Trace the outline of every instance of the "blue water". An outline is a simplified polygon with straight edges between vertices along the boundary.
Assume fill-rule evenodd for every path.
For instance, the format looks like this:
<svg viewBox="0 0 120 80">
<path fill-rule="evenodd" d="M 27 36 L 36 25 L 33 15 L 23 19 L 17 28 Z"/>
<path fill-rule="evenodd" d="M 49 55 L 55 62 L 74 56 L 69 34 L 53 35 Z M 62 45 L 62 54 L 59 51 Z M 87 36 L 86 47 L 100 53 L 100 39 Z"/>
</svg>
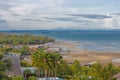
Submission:
<svg viewBox="0 0 120 80">
<path fill-rule="evenodd" d="M 48 30 L 32 30 L 26 31 L 28 30 L 24 30 L 20 31 L 19 30 L 15 31 L 4 31 L 2 32 L 14 33 L 21 34 L 26 33 L 30 33 L 34 35 L 42 35 L 52 37 L 56 39 L 57 40 L 66 40 L 79 42 L 78 44 L 80 48 L 89 49 L 87 50 L 102 51 L 116 52 L 120 52 L 120 31 L 86 31 L 88 30 L 84 31 L 80 30 L 72 31 L 64 31 Z"/>
</svg>

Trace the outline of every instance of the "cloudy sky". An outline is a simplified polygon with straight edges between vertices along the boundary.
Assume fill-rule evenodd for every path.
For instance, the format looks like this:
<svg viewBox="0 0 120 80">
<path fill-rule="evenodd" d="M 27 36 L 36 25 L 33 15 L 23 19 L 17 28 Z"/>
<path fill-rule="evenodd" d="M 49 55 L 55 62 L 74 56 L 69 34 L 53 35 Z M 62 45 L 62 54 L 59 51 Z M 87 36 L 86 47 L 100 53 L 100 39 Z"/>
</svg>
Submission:
<svg viewBox="0 0 120 80">
<path fill-rule="evenodd" d="M 120 0 L 0 0 L 0 30 L 32 30 L 45 29 L 49 30 L 54 29 L 72 29 L 76 30 L 81 29 L 79 30 L 98 29 L 120 29 Z"/>
</svg>

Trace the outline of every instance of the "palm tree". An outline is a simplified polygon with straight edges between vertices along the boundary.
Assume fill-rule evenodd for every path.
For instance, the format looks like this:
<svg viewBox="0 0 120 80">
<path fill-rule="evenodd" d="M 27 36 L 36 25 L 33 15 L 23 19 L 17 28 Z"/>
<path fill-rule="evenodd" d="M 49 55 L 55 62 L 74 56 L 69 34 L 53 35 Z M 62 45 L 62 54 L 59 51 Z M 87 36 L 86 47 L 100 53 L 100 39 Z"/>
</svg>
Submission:
<svg viewBox="0 0 120 80">
<path fill-rule="evenodd" d="M 60 63 L 61 59 L 62 61 L 62 56 L 60 54 L 56 53 L 51 53 L 52 55 L 52 59 L 54 70 L 54 77 L 56 78 L 57 73 L 55 72 L 57 72 L 57 68 Z"/>
<path fill-rule="evenodd" d="M 58 64 L 59 66 L 61 59 L 62 61 L 62 56 L 60 54 L 56 53 L 47 53 L 42 50 L 38 50 L 38 51 L 32 54 L 32 62 L 33 66 L 37 68 L 38 71 L 37 71 L 40 78 L 40 73 L 43 68 L 44 70 L 44 75 L 45 79 L 48 75 L 50 76 L 51 75 L 52 76 L 51 74 L 49 73 L 53 73 L 52 70 L 53 72 L 54 70 L 54 75 L 53 76 L 56 77 L 57 73 L 56 75 L 57 69 Z"/>
<path fill-rule="evenodd" d="M 108 64 L 104 66 L 103 65 L 103 69 L 104 73 L 101 74 L 103 78 L 103 79 L 112 80 L 114 75 L 117 73 L 118 73 L 118 71 L 116 67 L 112 65 L 114 64 L 110 63 Z"/>
<path fill-rule="evenodd" d="M 70 65 L 69 66 L 65 60 L 61 60 L 60 63 L 57 68 L 57 76 L 59 76 L 61 78 L 70 80 L 70 75 L 71 77 L 72 71 Z"/>
<path fill-rule="evenodd" d="M 114 66 L 112 65 L 114 64 L 110 63 L 105 65 L 99 64 L 101 63 L 97 63 L 93 65 L 89 68 L 89 75 L 90 75 L 94 78 L 101 80 L 112 80 L 114 75 L 120 71 Z"/>
<path fill-rule="evenodd" d="M 47 53 L 46 56 L 46 68 L 48 72 L 48 76 L 50 77 L 51 76 L 50 72 L 51 73 L 53 67 L 52 64 L 52 57 L 51 53 Z"/>
<path fill-rule="evenodd" d="M 78 80 L 80 80 L 82 78 L 82 74 L 81 71 L 82 73 L 82 68 L 79 62 L 80 61 L 75 60 L 77 61 L 73 61 L 75 62 L 71 65 L 71 69 L 73 74 L 72 77 L 73 75 L 73 79 Z"/>
<path fill-rule="evenodd" d="M 37 73 L 36 73 L 38 77 L 42 77 L 40 75 L 40 69 L 43 69 L 45 65 L 44 66 L 44 61 L 45 53 L 41 50 L 37 50 L 36 52 L 32 54 L 32 62 L 33 66 L 37 68 L 37 72 L 36 70 Z"/>
</svg>

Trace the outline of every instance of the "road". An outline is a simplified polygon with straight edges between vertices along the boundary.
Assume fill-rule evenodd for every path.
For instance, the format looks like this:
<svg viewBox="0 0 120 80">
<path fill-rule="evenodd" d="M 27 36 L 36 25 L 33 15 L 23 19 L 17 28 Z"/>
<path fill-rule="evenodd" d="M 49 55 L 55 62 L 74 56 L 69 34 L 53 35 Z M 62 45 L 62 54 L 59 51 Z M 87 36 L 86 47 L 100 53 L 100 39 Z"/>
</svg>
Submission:
<svg viewBox="0 0 120 80">
<path fill-rule="evenodd" d="M 21 75 L 22 75 L 20 63 L 20 56 L 19 55 L 10 53 L 11 54 L 6 55 L 6 58 L 10 59 L 12 63 L 12 69 L 9 71 L 8 72 L 12 75 L 16 75 L 14 76 Z"/>
</svg>

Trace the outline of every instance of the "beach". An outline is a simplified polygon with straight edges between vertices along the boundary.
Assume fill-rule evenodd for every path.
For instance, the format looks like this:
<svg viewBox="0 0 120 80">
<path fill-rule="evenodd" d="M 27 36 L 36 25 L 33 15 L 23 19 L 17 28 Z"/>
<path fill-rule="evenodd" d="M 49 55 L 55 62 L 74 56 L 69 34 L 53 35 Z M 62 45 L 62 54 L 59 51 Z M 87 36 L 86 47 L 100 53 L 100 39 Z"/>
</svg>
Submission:
<svg viewBox="0 0 120 80">
<path fill-rule="evenodd" d="M 72 63 L 76 60 L 78 60 L 81 64 L 85 64 L 93 62 L 96 62 L 94 61 L 99 62 L 105 64 L 111 62 L 116 65 L 119 66 L 120 64 L 120 59 L 119 61 L 120 57 L 120 52 L 109 52 L 97 51 L 93 51 L 78 47 L 78 42 L 72 41 L 56 41 L 56 43 L 55 44 L 51 44 L 53 45 L 51 46 L 58 47 L 65 49 L 64 48 L 66 49 L 66 53 L 62 54 L 64 58 L 64 61 L 65 59 L 68 63 Z"/>
</svg>

